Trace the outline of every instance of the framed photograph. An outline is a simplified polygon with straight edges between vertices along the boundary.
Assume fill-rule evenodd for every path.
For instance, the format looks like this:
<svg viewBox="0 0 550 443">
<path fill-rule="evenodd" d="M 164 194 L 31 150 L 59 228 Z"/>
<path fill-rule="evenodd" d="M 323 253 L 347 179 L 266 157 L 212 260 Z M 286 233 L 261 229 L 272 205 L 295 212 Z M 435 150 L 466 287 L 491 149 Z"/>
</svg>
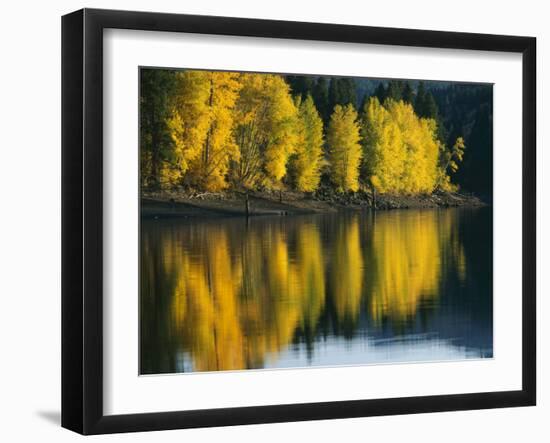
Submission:
<svg viewBox="0 0 550 443">
<path fill-rule="evenodd" d="M 84 9 L 62 17 L 62 426 L 83 434 L 93 434 L 523 406 L 536 404 L 536 218 L 535 214 L 536 46 L 535 38 L 250 19 Z"/>
</svg>

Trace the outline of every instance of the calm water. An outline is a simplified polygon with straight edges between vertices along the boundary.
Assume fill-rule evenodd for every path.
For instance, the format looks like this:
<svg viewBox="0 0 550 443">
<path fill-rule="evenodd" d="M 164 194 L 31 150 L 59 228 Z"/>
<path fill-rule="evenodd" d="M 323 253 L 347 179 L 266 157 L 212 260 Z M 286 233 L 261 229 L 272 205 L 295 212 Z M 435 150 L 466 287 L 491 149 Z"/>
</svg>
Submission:
<svg viewBox="0 0 550 443">
<path fill-rule="evenodd" d="M 441 210 L 412 210 L 281 217 L 227 218 L 195 220 L 141 221 L 140 366 L 142 374 L 379 363 L 487 358 L 492 357 L 492 209 L 445 209 Z"/>
</svg>

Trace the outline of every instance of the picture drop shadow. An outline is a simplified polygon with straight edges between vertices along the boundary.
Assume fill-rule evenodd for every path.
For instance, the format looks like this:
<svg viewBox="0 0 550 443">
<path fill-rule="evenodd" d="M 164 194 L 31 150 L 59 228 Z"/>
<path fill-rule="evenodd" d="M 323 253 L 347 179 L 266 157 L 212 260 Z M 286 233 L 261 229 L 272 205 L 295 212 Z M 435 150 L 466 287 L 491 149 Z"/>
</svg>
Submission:
<svg viewBox="0 0 550 443">
<path fill-rule="evenodd" d="M 51 424 L 58 426 L 61 424 L 61 412 L 57 410 L 50 410 L 48 411 L 37 411 L 36 414 L 38 416 Z"/>
</svg>

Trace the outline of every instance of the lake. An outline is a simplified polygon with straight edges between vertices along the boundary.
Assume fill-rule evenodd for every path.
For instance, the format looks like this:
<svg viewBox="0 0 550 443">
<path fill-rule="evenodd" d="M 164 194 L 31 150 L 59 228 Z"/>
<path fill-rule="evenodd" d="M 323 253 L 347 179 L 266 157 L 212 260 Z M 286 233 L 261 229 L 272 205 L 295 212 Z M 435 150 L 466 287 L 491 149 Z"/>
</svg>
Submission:
<svg viewBox="0 0 550 443">
<path fill-rule="evenodd" d="M 315 215 L 152 220 L 141 220 L 140 287 L 140 374 L 150 374 L 253 369 L 372 364 L 493 358 L 492 229 L 492 208 L 347 212 Z"/>
</svg>

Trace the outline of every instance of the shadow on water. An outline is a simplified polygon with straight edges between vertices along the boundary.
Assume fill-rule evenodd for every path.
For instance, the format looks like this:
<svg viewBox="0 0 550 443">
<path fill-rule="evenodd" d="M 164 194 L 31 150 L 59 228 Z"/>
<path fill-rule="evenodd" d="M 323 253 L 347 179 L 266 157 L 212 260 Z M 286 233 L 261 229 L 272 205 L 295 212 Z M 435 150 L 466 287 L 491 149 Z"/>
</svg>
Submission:
<svg viewBox="0 0 550 443">
<path fill-rule="evenodd" d="M 484 209 L 411 210 L 370 213 L 347 213 L 283 217 L 235 218 L 231 219 L 143 221 L 141 227 L 140 300 L 140 366 L 142 374 L 393 362 L 492 358 L 492 210 Z"/>
</svg>

